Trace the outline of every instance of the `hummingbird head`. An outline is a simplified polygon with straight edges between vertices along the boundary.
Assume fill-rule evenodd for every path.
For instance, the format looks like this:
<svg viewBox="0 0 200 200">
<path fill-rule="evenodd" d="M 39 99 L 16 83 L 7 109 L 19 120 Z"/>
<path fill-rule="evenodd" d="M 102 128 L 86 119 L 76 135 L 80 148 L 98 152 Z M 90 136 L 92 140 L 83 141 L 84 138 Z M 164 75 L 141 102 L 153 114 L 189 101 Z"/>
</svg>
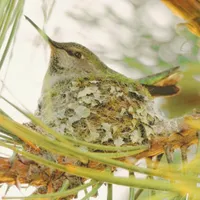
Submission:
<svg viewBox="0 0 200 200">
<path fill-rule="evenodd" d="M 60 43 L 50 40 L 49 45 L 50 43 L 51 51 L 51 56 L 49 72 L 53 75 L 54 74 L 65 74 L 70 75 L 69 73 L 73 74 L 78 72 L 77 76 L 79 73 L 79 76 L 92 74 L 106 72 L 107 68 L 108 69 L 106 65 L 91 51 L 87 48 L 80 44 L 72 42 L 64 43 Z"/>
<path fill-rule="evenodd" d="M 72 42 L 63 43 L 57 42 L 53 40 L 43 31 L 29 18 L 26 15 L 25 17 L 36 29 L 40 34 L 47 42 L 50 46 L 51 50 L 51 56 L 50 60 L 49 67 L 45 76 L 44 81 L 43 88 L 44 90 L 44 85 L 48 83 L 50 87 L 58 81 L 64 79 L 70 79 L 68 80 L 75 78 L 93 76 L 101 76 L 111 72 L 112 70 L 105 65 L 94 53 L 84 46 L 80 44 Z"/>
</svg>

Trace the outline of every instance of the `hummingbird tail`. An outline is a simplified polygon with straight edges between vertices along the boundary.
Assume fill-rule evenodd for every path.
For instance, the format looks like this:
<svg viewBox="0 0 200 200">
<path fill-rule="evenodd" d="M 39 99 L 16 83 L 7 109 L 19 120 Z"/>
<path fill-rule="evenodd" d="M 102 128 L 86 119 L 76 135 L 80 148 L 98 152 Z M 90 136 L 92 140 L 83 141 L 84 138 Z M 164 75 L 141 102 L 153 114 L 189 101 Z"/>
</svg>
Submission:
<svg viewBox="0 0 200 200">
<path fill-rule="evenodd" d="M 147 88 L 150 94 L 154 97 L 165 96 L 165 97 L 168 96 L 172 96 L 178 94 L 180 90 L 180 88 L 175 85 L 160 86 L 148 85 L 143 84 L 143 86 Z"/>
</svg>

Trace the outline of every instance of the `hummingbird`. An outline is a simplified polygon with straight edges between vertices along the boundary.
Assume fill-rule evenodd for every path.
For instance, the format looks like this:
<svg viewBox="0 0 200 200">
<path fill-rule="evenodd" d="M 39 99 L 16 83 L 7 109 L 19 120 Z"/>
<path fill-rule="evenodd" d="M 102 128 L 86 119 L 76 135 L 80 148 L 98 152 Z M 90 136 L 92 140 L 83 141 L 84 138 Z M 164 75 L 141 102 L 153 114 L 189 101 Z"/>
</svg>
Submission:
<svg viewBox="0 0 200 200">
<path fill-rule="evenodd" d="M 176 85 L 180 77 L 179 67 L 175 67 L 169 70 L 143 78 L 136 80 L 131 79 L 111 69 L 98 58 L 94 53 L 84 46 L 80 44 L 72 42 L 63 43 L 54 41 L 29 18 L 26 15 L 25 17 L 36 29 L 49 45 L 51 49 L 50 59 L 48 68 L 44 78 L 41 94 L 35 115 L 46 124 L 61 134 L 71 136 L 88 142 L 120 146 L 126 144 L 139 144 L 146 143 L 157 134 L 166 134 L 166 130 L 173 129 L 175 126 L 169 126 L 165 119 L 157 110 L 154 105 L 154 96 L 170 96 L 178 93 L 179 89 Z"/>
</svg>

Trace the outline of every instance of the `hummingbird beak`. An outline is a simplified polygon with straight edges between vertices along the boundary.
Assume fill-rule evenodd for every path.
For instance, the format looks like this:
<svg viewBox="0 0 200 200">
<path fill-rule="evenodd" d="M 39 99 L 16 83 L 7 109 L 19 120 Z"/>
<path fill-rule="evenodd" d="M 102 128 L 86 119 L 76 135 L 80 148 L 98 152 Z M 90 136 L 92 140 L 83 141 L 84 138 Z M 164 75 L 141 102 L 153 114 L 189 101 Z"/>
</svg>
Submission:
<svg viewBox="0 0 200 200">
<path fill-rule="evenodd" d="M 28 17 L 25 15 L 24 15 L 26 19 L 27 20 L 32 24 L 42 37 L 46 42 L 47 40 L 47 42 L 50 46 L 51 48 L 55 47 L 54 48 L 58 46 L 57 43 L 58 45 L 58 43 L 54 41 L 41 29 Z"/>
</svg>

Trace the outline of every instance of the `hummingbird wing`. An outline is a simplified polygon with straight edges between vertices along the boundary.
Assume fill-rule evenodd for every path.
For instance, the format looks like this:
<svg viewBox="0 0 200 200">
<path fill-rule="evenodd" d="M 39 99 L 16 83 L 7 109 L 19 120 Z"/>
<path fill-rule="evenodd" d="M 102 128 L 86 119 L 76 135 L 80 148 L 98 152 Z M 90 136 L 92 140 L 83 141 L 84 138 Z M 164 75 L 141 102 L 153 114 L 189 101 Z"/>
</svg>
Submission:
<svg viewBox="0 0 200 200">
<path fill-rule="evenodd" d="M 140 79 L 138 79 L 139 83 L 140 83 L 147 88 L 152 96 L 169 96 L 177 94 L 180 90 L 181 89 L 177 86 L 176 85 L 180 79 L 181 79 L 182 75 L 179 70 L 179 67 L 175 67 L 168 70 L 162 71 L 162 72 L 151 75 L 148 76 Z"/>
</svg>

